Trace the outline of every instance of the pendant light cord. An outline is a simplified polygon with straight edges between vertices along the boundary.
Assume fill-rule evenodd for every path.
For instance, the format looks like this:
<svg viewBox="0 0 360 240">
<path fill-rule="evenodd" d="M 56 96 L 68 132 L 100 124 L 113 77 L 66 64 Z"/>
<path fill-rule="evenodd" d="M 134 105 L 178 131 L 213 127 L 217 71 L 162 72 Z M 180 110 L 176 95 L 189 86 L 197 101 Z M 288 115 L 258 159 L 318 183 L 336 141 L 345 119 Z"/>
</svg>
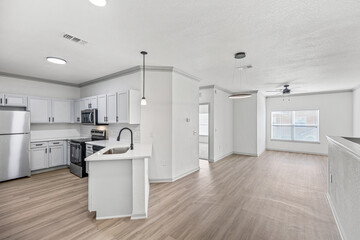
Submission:
<svg viewBox="0 0 360 240">
<path fill-rule="evenodd" d="M 141 53 L 143 54 L 143 97 L 145 97 L 145 53 Z"/>
</svg>

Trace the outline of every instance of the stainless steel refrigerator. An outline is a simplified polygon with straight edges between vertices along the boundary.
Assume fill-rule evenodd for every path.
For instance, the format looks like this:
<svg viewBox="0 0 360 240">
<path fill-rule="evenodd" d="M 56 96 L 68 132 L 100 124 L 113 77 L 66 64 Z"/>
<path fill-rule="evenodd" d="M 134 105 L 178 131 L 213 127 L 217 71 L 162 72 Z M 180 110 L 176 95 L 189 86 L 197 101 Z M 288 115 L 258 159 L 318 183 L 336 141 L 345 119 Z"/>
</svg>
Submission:
<svg viewBox="0 0 360 240">
<path fill-rule="evenodd" d="M 0 182 L 8 180 L 22 177 L 31 175 L 30 167 L 30 113 L 27 111 L 16 111 L 0 110 Z"/>
</svg>

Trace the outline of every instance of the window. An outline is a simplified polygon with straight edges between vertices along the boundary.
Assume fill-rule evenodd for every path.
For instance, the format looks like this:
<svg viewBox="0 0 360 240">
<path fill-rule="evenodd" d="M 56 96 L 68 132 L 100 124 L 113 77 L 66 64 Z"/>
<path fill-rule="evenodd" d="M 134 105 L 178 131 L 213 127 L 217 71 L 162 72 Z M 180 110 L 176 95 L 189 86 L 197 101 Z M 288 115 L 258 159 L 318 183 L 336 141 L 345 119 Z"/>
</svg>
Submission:
<svg viewBox="0 0 360 240">
<path fill-rule="evenodd" d="M 303 110 L 301 111 L 277 111 L 271 113 L 271 139 L 274 140 L 301 141 L 306 142 L 319 142 L 319 110 Z"/>
<path fill-rule="evenodd" d="M 199 135 L 202 136 L 208 136 L 209 132 L 208 119 L 209 118 L 208 113 L 200 113 L 199 116 Z"/>
</svg>

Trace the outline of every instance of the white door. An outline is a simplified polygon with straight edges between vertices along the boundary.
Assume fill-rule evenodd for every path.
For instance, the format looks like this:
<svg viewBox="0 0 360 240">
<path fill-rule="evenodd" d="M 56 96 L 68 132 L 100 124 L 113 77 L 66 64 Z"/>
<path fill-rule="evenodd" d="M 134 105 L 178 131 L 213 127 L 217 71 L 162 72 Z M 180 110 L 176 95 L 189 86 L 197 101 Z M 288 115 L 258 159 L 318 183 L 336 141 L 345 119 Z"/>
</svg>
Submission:
<svg viewBox="0 0 360 240">
<path fill-rule="evenodd" d="M 61 165 L 65 165 L 64 158 L 64 150 L 63 146 L 52 146 L 54 147 L 49 147 L 49 167 L 59 166 Z"/>
<path fill-rule="evenodd" d="M 107 97 L 107 123 L 116 123 L 117 111 L 117 95 L 116 93 L 114 94 L 108 94 Z"/>
<path fill-rule="evenodd" d="M 128 91 L 124 92 L 119 92 L 118 95 L 117 99 L 118 103 L 117 105 L 118 111 L 118 122 L 121 123 L 128 123 L 129 121 L 128 110 Z"/>
<path fill-rule="evenodd" d="M 71 123 L 72 121 L 72 112 L 73 108 L 72 107 L 72 100 L 54 99 L 52 99 L 52 122 L 57 123 Z"/>
<path fill-rule="evenodd" d="M 76 123 L 80 123 L 81 121 L 81 115 L 80 104 L 80 100 L 75 100 L 74 103 L 74 122 Z"/>
<path fill-rule="evenodd" d="M 97 97 L 98 101 L 98 123 L 106 123 L 106 119 L 107 101 L 107 96 L 105 95 L 100 95 Z"/>
<path fill-rule="evenodd" d="M 4 105 L 9 106 L 27 107 L 27 96 L 11 94 L 5 94 L 4 98 L 5 100 Z"/>
<path fill-rule="evenodd" d="M 4 105 L 5 103 L 4 98 L 4 94 L 0 94 L 0 105 Z"/>
<path fill-rule="evenodd" d="M 47 148 L 34 148 L 36 149 L 31 149 L 30 154 L 30 166 L 32 171 L 35 170 L 41 169 L 48 168 L 48 159 Z"/>
<path fill-rule="evenodd" d="M 31 123 L 50 123 L 51 121 L 51 100 L 47 98 L 35 97 L 29 97 L 29 108 L 31 115 Z"/>
</svg>

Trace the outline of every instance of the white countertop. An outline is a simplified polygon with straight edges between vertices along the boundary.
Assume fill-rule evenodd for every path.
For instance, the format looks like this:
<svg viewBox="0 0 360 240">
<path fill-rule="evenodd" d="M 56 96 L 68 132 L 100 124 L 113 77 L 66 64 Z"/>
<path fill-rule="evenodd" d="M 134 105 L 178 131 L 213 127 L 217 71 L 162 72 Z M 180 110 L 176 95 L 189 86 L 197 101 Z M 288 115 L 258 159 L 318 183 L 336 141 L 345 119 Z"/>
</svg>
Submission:
<svg viewBox="0 0 360 240">
<path fill-rule="evenodd" d="M 134 145 L 134 149 L 133 150 L 129 150 L 125 153 L 121 154 L 109 154 L 104 155 L 103 153 L 107 151 L 112 148 L 127 147 L 131 146 L 129 142 L 119 142 L 111 140 L 107 140 L 105 141 L 98 141 L 86 142 L 86 144 L 91 144 L 105 147 L 105 148 L 86 158 L 85 161 L 91 162 L 92 161 L 105 161 L 116 160 L 133 159 L 146 158 L 150 158 L 152 154 L 152 144 L 135 143 Z"/>
<path fill-rule="evenodd" d="M 83 137 L 79 136 L 75 136 L 73 137 L 58 137 L 58 138 L 56 137 L 52 138 L 36 139 L 31 139 L 30 142 L 40 142 L 57 141 L 63 141 L 75 139 L 81 139 L 92 138 L 90 137 Z"/>
</svg>

